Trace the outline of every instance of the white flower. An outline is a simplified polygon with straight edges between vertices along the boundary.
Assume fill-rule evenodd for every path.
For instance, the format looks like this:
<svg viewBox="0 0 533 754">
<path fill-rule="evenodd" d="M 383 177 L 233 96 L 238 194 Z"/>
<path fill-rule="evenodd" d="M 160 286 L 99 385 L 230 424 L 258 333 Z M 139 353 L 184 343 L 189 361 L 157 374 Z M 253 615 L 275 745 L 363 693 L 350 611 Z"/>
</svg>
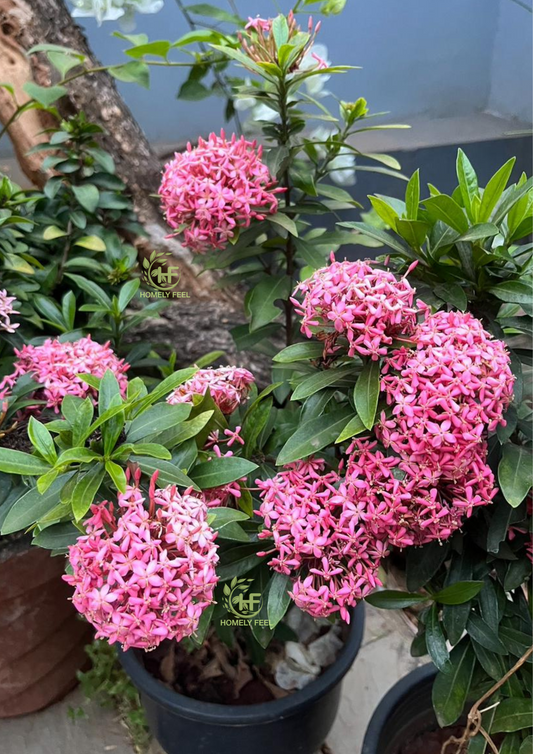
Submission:
<svg viewBox="0 0 533 754">
<path fill-rule="evenodd" d="M 236 96 L 234 102 L 234 106 L 236 110 L 240 112 L 248 110 L 256 105 L 257 101 L 254 97 L 250 96 L 241 96 L 243 97 Z M 244 82 L 245 87 L 251 87 L 251 81 L 248 77 Z"/>
<path fill-rule="evenodd" d="M 351 186 L 356 184 L 356 161 L 355 156 L 349 148 L 344 146 L 340 148 L 338 155 L 329 163 L 329 176 L 333 182 L 340 186 Z M 333 131 L 324 126 L 318 126 L 309 135 L 309 139 L 314 145 L 317 153 L 320 158 L 325 158 L 327 154 L 327 147 L 324 143 L 332 135 Z"/>
<path fill-rule="evenodd" d="M 74 7 L 72 14 L 73 17 L 94 17 L 99 25 L 106 21 L 120 20 L 121 25 L 127 30 L 134 28 L 134 23 L 133 19 L 136 12 L 146 14 L 151 14 L 159 12 L 163 8 L 164 0 L 72 0 Z"/>
<path fill-rule="evenodd" d="M 314 44 L 307 52 L 303 58 L 299 66 L 299 70 L 311 70 L 326 66 L 328 67 L 332 64 L 328 59 L 328 51 L 326 46 L 322 44 Z M 324 90 L 325 83 L 331 78 L 330 74 L 312 76 L 306 79 L 304 83 L 309 94 L 314 97 L 321 96 L 325 96 L 330 93 Z"/>
<path fill-rule="evenodd" d="M 263 103 L 260 103 L 253 107 L 252 114 L 252 118 L 254 121 L 258 121 L 275 122 L 279 117 L 277 111 L 271 108 L 267 105 Z"/>
<path fill-rule="evenodd" d="M 353 186 L 356 182 L 356 160 L 354 154 L 346 147 L 341 147 L 338 156 L 333 159 L 329 166 L 329 176 L 333 182 L 340 186 Z"/>
</svg>

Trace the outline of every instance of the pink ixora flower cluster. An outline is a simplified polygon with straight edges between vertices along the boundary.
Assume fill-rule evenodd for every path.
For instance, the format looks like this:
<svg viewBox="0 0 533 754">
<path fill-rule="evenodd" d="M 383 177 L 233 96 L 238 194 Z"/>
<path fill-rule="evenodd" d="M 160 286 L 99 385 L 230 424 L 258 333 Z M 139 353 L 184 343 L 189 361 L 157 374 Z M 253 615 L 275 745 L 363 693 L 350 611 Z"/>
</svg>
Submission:
<svg viewBox="0 0 533 754">
<path fill-rule="evenodd" d="M 503 415 L 512 400 L 514 377 L 510 368 L 510 358 L 504 344 L 485 331 L 481 322 L 469 313 L 441 311 L 427 317 L 419 326 L 414 337 L 417 346 L 397 349 L 385 362 L 382 388 L 388 404 L 392 406 L 392 418 L 382 414 L 378 432 L 385 446 L 390 447 L 404 459 L 427 467 L 449 479 L 457 481 L 479 460 L 480 446 L 487 432 L 495 430 L 498 424 L 506 425 Z"/>
<path fill-rule="evenodd" d="M 26 345 L 20 350 L 15 350 L 16 358 L 14 371 L 5 377 L 0 384 L 0 399 L 5 398 L 15 383 L 22 375 L 29 374 L 43 387 L 35 392 L 34 397 L 46 400 L 46 406 L 58 412 L 65 394 L 83 398 L 96 395 L 95 391 L 77 375 L 85 373 L 102 378 L 107 370 L 111 370 L 115 375 L 124 394 L 127 384 L 125 373 L 130 366 L 124 361 L 118 358 L 107 343 L 103 345 L 92 341 L 90 335 L 73 342 L 62 342 L 56 339 L 48 339 L 41 346 Z"/>
<path fill-rule="evenodd" d="M 92 506 L 92 516 L 86 522 L 87 533 L 68 549 L 73 574 L 64 576 L 65 581 L 75 588 L 73 604 L 97 629 L 97 638 L 105 638 L 111 643 L 119 642 L 126 649 L 132 647 L 152 649 L 165 639 L 179 640 L 196 632 L 202 612 L 213 602 L 213 591 L 217 581 L 215 570 L 218 561 L 216 535 L 207 522 L 207 506 L 188 490 L 181 494 L 172 486 L 155 490 L 155 474 L 150 488 L 148 508 L 144 496 L 138 485 L 138 474 L 134 485 L 128 485 L 125 493 L 118 493 L 118 512 L 110 502 Z"/>
<path fill-rule="evenodd" d="M 10 333 L 14 333 L 16 328 L 18 328 L 20 323 L 11 323 L 11 316 L 20 313 L 14 309 L 13 304 L 17 298 L 13 296 L 9 296 L 7 291 L 4 289 L 0 291 L 0 330 Z"/>
<path fill-rule="evenodd" d="M 201 138 L 194 149 L 189 142 L 186 152 L 176 154 L 173 160 L 166 165 L 160 189 L 160 195 L 167 222 L 178 234 L 183 233 L 184 244 L 194 252 L 203 253 L 211 249 L 223 249 L 239 228 L 248 228 L 252 219 L 263 220 L 268 213 L 276 213 L 278 205 L 276 194 L 285 189 L 276 187 L 267 167 L 262 161 L 262 147 L 234 135 L 228 142 L 223 131 L 220 136 L 212 133 L 207 141 Z"/>
<path fill-rule="evenodd" d="M 205 395 L 208 390 L 215 403 L 224 415 L 231 415 L 246 398 L 251 386 L 254 382 L 254 377 L 247 369 L 235 367 L 212 368 L 200 369 L 192 378 L 174 390 L 166 399 L 168 404 L 192 403 L 194 395 Z"/>
<path fill-rule="evenodd" d="M 348 356 L 370 356 L 374 361 L 384 356 L 394 339 L 411 338 L 416 328 L 418 315 L 425 313 L 427 307 L 420 303 L 414 304 L 415 291 L 404 276 L 400 281 L 390 272 L 377 268 L 367 261 L 336 262 L 332 253 L 331 264 L 318 270 L 296 287 L 294 294 L 303 294 L 303 302 L 293 297 L 296 312 L 302 317 L 301 332 L 308 338 L 315 336 L 324 342 L 324 358 L 335 353 L 339 347 L 338 340 L 343 339 L 347 342 Z"/>
<path fill-rule="evenodd" d="M 486 462 L 486 444 L 481 444 L 472 460 L 471 465 L 460 481 L 449 480 L 430 467 L 422 466 L 394 455 L 387 455 L 376 447 L 378 443 L 356 439 L 348 449 L 345 475 L 339 487 L 339 494 L 347 506 L 357 508 L 369 536 L 374 537 L 387 548 L 394 546 L 401 548 L 413 545 L 422 545 L 434 540 L 444 541 L 463 524 L 464 519 L 470 517 L 475 507 L 490 503 L 495 494 L 494 477 Z"/>
<path fill-rule="evenodd" d="M 380 584 L 377 574 L 381 557 L 385 554 L 385 547 L 374 537 L 370 536 L 359 511 L 337 488 L 340 478 L 336 471 L 326 472 L 324 460 L 313 458 L 288 465 L 274 477 L 265 481 L 257 480 L 262 500 L 258 514 L 264 519 L 264 527 L 258 537 L 272 541 L 273 548 L 258 555 L 275 555 L 268 563 L 274 570 L 291 576 L 293 583 L 291 596 L 300 608 L 316 618 L 326 617 L 339 610 L 344 620 L 349 621 L 349 608 Z"/>
</svg>

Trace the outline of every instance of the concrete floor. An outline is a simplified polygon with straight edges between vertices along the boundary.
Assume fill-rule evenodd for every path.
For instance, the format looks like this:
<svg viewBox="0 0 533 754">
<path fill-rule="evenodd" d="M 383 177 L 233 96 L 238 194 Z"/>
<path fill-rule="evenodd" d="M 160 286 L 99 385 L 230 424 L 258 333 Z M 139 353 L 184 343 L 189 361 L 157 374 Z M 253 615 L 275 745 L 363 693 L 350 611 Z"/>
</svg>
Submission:
<svg viewBox="0 0 533 754">
<path fill-rule="evenodd" d="M 365 729 L 375 707 L 386 691 L 401 677 L 420 663 L 409 655 L 411 635 L 400 614 L 389 611 L 379 611 L 368 606 L 364 643 L 355 663 L 345 678 L 340 712 L 327 742 L 333 754 L 360 754 Z M 133 754 L 126 732 L 112 711 L 99 708 L 96 704 L 84 705 L 89 717 L 74 721 L 67 714 L 70 707 L 79 707 L 83 702 L 82 694 L 78 689 L 61 702 L 42 712 L 22 718 L 0 721 L 0 754 Z M 163 754 L 160 748 L 154 745 L 150 754 Z"/>
</svg>

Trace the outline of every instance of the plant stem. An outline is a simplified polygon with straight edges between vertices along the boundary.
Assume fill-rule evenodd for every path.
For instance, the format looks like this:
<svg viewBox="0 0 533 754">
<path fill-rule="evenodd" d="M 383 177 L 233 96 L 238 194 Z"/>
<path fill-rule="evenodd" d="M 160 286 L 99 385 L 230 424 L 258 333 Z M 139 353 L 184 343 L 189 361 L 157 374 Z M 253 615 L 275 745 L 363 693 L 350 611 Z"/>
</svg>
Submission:
<svg viewBox="0 0 533 754">
<path fill-rule="evenodd" d="M 231 86 L 220 72 L 213 66 L 213 74 L 215 79 L 228 101 L 233 100 Z M 197 25 L 187 9 L 181 0 L 176 0 L 176 3 L 189 27 L 193 31 L 197 30 Z M 237 111 L 234 109 L 233 117 L 237 129 L 240 135 L 243 133 L 242 125 Z M 200 42 L 199 47 L 204 54 L 208 52 L 206 45 Z"/>
<path fill-rule="evenodd" d="M 280 146 L 288 147 L 290 140 L 290 127 L 288 100 L 287 102 L 288 95 L 285 78 L 280 81 L 278 93 L 279 95 L 280 117 L 281 121 L 279 142 Z M 288 232 L 285 246 L 286 274 L 290 278 L 291 290 L 294 286 L 295 264 L 294 256 L 295 252 L 292 235 Z M 285 303 L 285 314 L 286 346 L 292 345 L 293 317 L 293 305 L 289 298 Z M 285 208 L 288 209 L 291 205 L 291 186 L 289 168 L 284 171 L 282 183 L 286 190 L 284 195 L 285 199 Z"/>
</svg>

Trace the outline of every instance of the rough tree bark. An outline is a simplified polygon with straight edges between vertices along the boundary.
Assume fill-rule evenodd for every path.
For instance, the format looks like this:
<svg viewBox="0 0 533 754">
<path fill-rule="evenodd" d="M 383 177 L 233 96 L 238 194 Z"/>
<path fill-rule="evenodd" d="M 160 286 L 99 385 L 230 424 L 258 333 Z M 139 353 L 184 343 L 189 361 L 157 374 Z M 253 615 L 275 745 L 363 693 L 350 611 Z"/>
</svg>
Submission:
<svg viewBox="0 0 533 754">
<path fill-rule="evenodd" d="M 145 214 L 147 221 L 156 209 L 149 195 L 158 191 L 159 162 L 143 132 L 117 91 L 113 78 L 108 73 L 104 72 L 78 78 L 68 85 L 68 95 L 57 104 L 63 117 L 83 110 L 89 119 L 105 128 L 104 146 L 115 159 L 118 174 L 126 181 L 140 211 Z M 86 54 L 90 67 L 99 66 L 82 31 L 73 20 L 63 0 L 0 0 L 0 57 L 4 82 L 15 77 L 20 102 L 24 102 L 28 95 L 21 94 L 25 78 L 43 86 L 53 84 L 59 78 L 43 54 L 32 55 L 28 61 L 26 52 L 38 43 L 58 44 Z M 17 129 L 9 128 L 13 141 L 18 141 L 20 124 Z M 27 114 L 36 119 L 40 116 L 34 110 Z M 41 185 L 46 176 L 41 176 L 38 181 Z M 9 61 L 8 67 L 4 69 L 4 61 Z M 1 112 L 0 117 L 5 121 L 5 115 Z M 22 127 L 25 131 L 27 119 Z"/>
<path fill-rule="evenodd" d="M 103 147 L 113 156 L 118 174 L 128 186 L 140 218 L 151 237 L 140 245 L 140 254 L 150 253 L 153 248 L 165 248 L 181 261 L 181 285 L 193 295 L 204 298 L 211 296 L 217 275 L 206 273 L 199 278 L 190 265 L 191 254 L 175 241 L 165 241 L 165 233 L 169 231 L 163 226 L 157 202 L 152 196 L 158 191 L 161 163 L 142 130 L 118 92 L 113 78 L 104 72 L 80 77 L 68 84 L 68 95 L 62 98 L 57 106 L 62 118 L 83 110 L 90 121 L 104 127 Z M 58 81 L 58 75 L 42 52 L 28 57 L 26 52 L 38 43 L 63 45 L 87 55 L 87 66 L 96 67 L 100 64 L 92 52 L 82 31 L 74 22 L 63 0 L 0 0 L 0 81 L 12 83 L 19 106 L 29 99 L 22 88 L 28 80 L 45 87 Z M 49 114 L 31 109 L 10 125 L 8 131 L 22 170 L 35 185 L 42 187 L 48 177 L 42 169 L 43 153 L 27 156 L 28 150 L 45 138 L 40 132 L 51 125 Z M 4 89 L 0 89 L 0 120 L 5 126 L 15 111 L 12 95 Z M 229 291 L 219 291 L 216 297 L 222 301 L 236 300 Z"/>
</svg>

